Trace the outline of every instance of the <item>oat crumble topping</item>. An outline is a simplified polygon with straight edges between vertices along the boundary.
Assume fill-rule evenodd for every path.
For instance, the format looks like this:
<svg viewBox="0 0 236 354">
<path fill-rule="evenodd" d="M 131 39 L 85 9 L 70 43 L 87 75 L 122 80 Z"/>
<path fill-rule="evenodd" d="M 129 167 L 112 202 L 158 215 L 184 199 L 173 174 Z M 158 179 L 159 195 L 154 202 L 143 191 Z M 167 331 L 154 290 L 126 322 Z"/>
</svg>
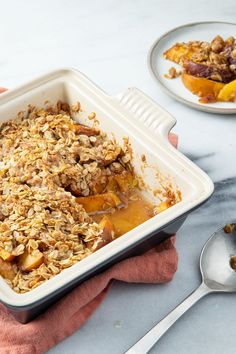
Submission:
<svg viewBox="0 0 236 354">
<path fill-rule="evenodd" d="M 9 285 L 18 293 L 29 291 L 61 271 L 86 257 L 96 250 L 101 238 L 102 230 L 98 223 L 94 222 L 85 210 L 82 205 L 77 202 L 76 197 L 92 195 L 100 193 L 97 189 L 102 187 L 114 170 L 123 170 L 130 169 L 130 155 L 129 148 L 125 146 L 121 147 L 115 141 L 110 139 L 101 131 L 78 124 L 71 118 L 69 105 L 59 102 L 57 106 L 48 110 L 29 107 L 28 114 L 20 113 L 17 118 L 2 124 L 0 128 L 0 274 L 4 276 Z M 78 101 L 70 110 L 76 112 L 81 109 Z M 34 257 L 33 267 L 30 257 Z M 17 260 L 11 264 L 12 259 Z"/>
</svg>

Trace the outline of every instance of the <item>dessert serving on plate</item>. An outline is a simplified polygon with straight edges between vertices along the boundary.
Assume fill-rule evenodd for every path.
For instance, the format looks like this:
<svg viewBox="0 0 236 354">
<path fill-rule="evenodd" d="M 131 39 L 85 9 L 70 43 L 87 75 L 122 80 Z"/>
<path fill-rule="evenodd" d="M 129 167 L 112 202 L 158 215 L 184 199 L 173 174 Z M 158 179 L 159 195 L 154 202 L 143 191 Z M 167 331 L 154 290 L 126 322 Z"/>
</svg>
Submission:
<svg viewBox="0 0 236 354">
<path fill-rule="evenodd" d="M 169 60 L 173 61 L 181 66 L 182 72 L 177 72 L 175 68 L 173 67 L 169 69 L 169 73 L 164 76 L 168 78 L 176 78 L 177 76 L 181 76 L 182 81 L 186 88 L 190 90 L 194 94 L 200 97 L 199 102 L 204 103 L 210 103 L 219 101 L 230 102 L 236 102 L 236 40 L 232 36 L 224 40 L 221 36 L 217 35 L 212 41 L 193 41 L 178 43 L 174 44 L 171 48 L 164 52 L 164 57 Z"/>
</svg>

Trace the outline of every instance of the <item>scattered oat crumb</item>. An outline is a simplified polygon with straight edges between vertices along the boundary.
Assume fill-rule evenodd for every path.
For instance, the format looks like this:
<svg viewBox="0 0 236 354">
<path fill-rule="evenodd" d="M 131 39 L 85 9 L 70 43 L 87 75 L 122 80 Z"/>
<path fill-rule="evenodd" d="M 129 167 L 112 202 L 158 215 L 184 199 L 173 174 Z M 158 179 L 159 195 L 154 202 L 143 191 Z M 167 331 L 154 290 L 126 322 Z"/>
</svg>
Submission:
<svg viewBox="0 0 236 354">
<path fill-rule="evenodd" d="M 173 79 L 179 77 L 181 75 L 181 71 L 177 71 L 175 67 L 171 67 L 168 71 L 168 74 L 165 74 L 164 76 L 169 79 Z"/>
<path fill-rule="evenodd" d="M 58 112 L 62 111 L 66 112 L 70 112 L 70 107 L 68 103 L 67 102 L 63 102 L 60 100 L 59 100 L 56 105 L 57 107 Z"/>
<path fill-rule="evenodd" d="M 162 192 L 160 188 L 157 188 L 159 189 L 156 189 L 153 191 L 153 195 L 156 197 L 160 195 L 161 195 Z"/>
<path fill-rule="evenodd" d="M 141 158 L 142 162 L 146 162 L 146 157 L 143 153 L 141 156 Z"/>
<path fill-rule="evenodd" d="M 96 113 L 95 112 L 91 112 L 88 116 L 88 119 L 92 120 L 93 119 L 96 117 Z"/>
<path fill-rule="evenodd" d="M 224 228 L 224 232 L 227 233 L 232 233 L 233 232 L 235 228 L 235 224 L 226 224 Z"/>
<path fill-rule="evenodd" d="M 236 270 L 236 256 L 232 256 L 230 259 L 230 265 L 233 270 Z"/>
<path fill-rule="evenodd" d="M 80 102 L 76 102 L 73 106 L 72 104 L 71 111 L 74 112 L 79 112 L 81 107 L 81 106 Z"/>
</svg>

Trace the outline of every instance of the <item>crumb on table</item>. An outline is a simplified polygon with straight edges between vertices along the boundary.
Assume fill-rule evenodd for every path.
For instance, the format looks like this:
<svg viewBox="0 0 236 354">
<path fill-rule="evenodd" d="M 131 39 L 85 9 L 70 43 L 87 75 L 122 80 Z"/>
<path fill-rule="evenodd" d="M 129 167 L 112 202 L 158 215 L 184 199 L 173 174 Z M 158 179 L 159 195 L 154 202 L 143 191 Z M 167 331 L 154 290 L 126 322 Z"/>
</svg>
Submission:
<svg viewBox="0 0 236 354">
<path fill-rule="evenodd" d="M 232 233 L 233 232 L 235 228 L 235 224 L 226 224 L 224 228 L 224 232 L 227 233 Z"/>
<path fill-rule="evenodd" d="M 230 259 L 230 265 L 233 270 L 236 270 L 236 256 L 232 256 Z"/>
</svg>

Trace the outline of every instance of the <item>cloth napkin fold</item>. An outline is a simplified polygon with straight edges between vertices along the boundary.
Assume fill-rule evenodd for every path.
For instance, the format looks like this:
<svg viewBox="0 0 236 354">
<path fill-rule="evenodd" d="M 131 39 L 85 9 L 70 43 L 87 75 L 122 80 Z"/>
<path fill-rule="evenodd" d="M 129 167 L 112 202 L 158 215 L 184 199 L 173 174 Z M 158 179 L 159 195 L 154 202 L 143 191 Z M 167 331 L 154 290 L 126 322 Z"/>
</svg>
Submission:
<svg viewBox="0 0 236 354">
<path fill-rule="evenodd" d="M 24 325 L 17 322 L 5 307 L 4 305 L 0 304 L 0 354 L 39 354 L 44 353 L 53 346 L 67 337 L 80 328 L 102 302 L 114 280 L 138 283 L 164 283 L 171 280 L 177 268 L 178 258 L 176 250 L 174 246 L 175 240 L 175 235 L 156 247 L 139 256 L 132 257 L 112 266 L 111 268 L 96 276 L 84 282 L 41 315 L 33 321 Z M 169 137 L 172 145 L 177 146 L 177 137 L 171 133 Z M 0 88 L 0 93 L 7 89 Z"/>
</svg>

